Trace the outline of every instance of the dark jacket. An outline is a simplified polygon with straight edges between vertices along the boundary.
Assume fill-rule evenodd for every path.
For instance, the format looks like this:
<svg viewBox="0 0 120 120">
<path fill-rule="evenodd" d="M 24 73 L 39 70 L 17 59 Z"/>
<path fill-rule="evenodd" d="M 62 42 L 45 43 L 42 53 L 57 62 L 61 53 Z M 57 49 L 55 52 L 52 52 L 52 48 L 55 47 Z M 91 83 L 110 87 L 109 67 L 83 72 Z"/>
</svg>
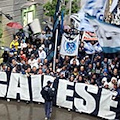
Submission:
<svg viewBox="0 0 120 120">
<path fill-rule="evenodd" d="M 43 87 L 41 91 L 41 94 L 45 101 L 52 101 L 55 94 L 55 92 L 52 87 L 51 89 L 50 86 L 46 85 L 48 86 Z"/>
</svg>

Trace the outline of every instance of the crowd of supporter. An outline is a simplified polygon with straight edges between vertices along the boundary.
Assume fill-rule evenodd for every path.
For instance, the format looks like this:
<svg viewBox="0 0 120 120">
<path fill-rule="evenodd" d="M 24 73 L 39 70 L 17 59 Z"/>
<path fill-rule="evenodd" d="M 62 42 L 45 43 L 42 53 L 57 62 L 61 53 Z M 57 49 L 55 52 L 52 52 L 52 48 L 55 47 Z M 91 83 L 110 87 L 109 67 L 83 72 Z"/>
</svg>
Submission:
<svg viewBox="0 0 120 120">
<path fill-rule="evenodd" d="M 120 26 L 120 1 L 118 1 L 118 4 L 114 10 L 115 11 L 109 12 L 105 12 L 108 14 L 106 15 L 105 16 L 105 20 L 104 18 L 105 22 L 119 26 Z"/>
<path fill-rule="evenodd" d="M 98 86 L 102 88 L 108 89 L 112 91 L 116 91 L 118 92 L 118 96 L 120 99 L 120 57 L 118 53 L 118 55 L 114 55 L 114 57 L 109 57 L 107 56 L 103 53 L 96 53 L 92 55 L 89 55 L 85 53 L 84 47 L 84 43 L 82 42 L 80 43 L 78 52 L 78 56 L 72 56 L 74 57 L 60 55 L 59 51 L 60 51 L 59 47 L 58 46 L 57 56 L 55 60 L 56 65 L 56 69 L 54 72 L 53 67 L 53 55 L 54 45 L 51 39 L 51 35 L 50 31 L 49 34 L 44 31 L 39 35 L 38 35 L 35 43 L 31 43 L 26 40 L 24 35 L 22 36 L 15 35 L 14 39 L 11 43 L 10 46 L 10 50 L 5 50 L 2 56 L 3 58 L 3 63 L 1 63 L 0 67 L 0 71 L 6 72 L 8 81 L 10 80 L 10 77 L 11 73 L 20 73 L 28 76 L 33 75 L 50 75 L 56 78 L 57 79 L 64 79 L 68 81 L 73 82 L 84 83 L 93 85 Z"/>
</svg>

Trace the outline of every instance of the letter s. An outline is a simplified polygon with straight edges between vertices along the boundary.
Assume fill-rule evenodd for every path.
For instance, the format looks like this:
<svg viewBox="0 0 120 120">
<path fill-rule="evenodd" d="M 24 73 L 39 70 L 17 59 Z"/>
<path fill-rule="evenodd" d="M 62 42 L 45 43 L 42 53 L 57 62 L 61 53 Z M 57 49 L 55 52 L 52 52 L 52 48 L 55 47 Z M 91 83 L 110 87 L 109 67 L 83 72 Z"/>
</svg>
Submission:
<svg viewBox="0 0 120 120">
<path fill-rule="evenodd" d="M 75 92 L 81 97 L 83 98 L 75 98 L 74 100 L 74 104 L 76 108 L 79 112 L 83 112 L 91 114 L 89 113 L 91 113 L 95 110 L 96 106 L 96 102 L 94 98 L 87 92 L 88 91 L 92 93 L 97 94 L 98 90 L 98 87 L 90 85 L 88 85 L 80 83 L 76 83 L 75 88 Z M 85 106 L 83 103 L 85 99 L 86 103 Z M 87 87 L 87 90 L 86 92 L 85 87 Z"/>
</svg>

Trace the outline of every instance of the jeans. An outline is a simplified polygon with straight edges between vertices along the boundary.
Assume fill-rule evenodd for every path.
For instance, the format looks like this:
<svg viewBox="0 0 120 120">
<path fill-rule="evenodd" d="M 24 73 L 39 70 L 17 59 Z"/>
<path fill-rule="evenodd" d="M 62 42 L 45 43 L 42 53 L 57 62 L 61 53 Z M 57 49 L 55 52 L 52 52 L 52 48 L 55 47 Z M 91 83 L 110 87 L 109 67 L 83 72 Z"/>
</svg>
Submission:
<svg viewBox="0 0 120 120">
<path fill-rule="evenodd" d="M 45 116 L 49 119 L 51 117 L 52 107 L 52 101 L 45 101 Z"/>
</svg>

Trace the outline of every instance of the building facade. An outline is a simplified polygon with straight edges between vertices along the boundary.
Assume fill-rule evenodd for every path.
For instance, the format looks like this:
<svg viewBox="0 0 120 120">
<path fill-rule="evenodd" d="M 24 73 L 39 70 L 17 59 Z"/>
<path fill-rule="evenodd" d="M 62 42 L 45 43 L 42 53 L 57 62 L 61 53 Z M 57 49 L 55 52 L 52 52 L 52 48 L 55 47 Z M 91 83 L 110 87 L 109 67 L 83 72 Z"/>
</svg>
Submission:
<svg viewBox="0 0 120 120">
<path fill-rule="evenodd" d="M 27 24 L 31 22 L 35 19 L 38 18 L 40 21 L 41 22 L 43 18 L 43 10 L 42 6 L 43 4 L 43 0 L 0 0 L 0 31 L 2 31 L 2 38 L 0 38 L 0 42 L 1 40 L 0 45 L 1 46 L 9 46 L 9 45 L 13 38 L 13 34 L 14 34 L 18 31 L 17 29 L 9 28 L 6 24 L 10 22 L 16 22 L 20 23 L 23 27 L 27 25 Z M 9 14 L 13 19 L 11 20 L 7 19 L 4 14 Z"/>
</svg>

